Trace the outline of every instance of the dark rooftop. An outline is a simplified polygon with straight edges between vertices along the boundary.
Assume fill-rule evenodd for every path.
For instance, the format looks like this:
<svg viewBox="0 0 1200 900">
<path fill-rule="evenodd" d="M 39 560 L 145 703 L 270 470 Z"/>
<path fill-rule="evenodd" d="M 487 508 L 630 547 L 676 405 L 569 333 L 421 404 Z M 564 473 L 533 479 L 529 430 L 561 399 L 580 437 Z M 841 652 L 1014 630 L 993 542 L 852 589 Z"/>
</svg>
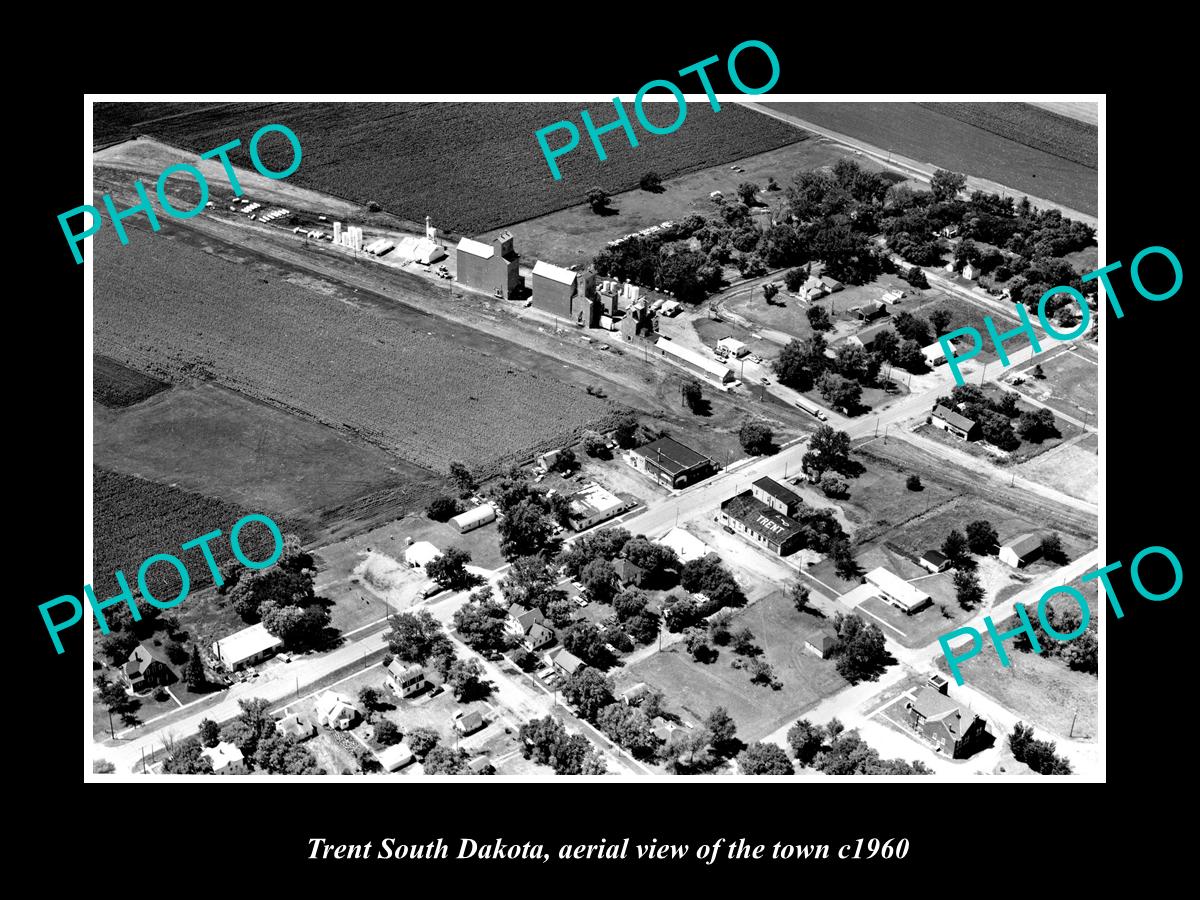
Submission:
<svg viewBox="0 0 1200 900">
<path fill-rule="evenodd" d="M 782 543 L 788 540 L 803 529 L 802 525 L 789 517 L 781 514 L 752 496 L 751 491 L 746 491 L 723 502 L 721 508 L 725 514 L 739 521 L 754 533 L 762 535 L 773 541 Z"/>
<path fill-rule="evenodd" d="M 801 499 L 798 494 L 779 482 L 769 477 L 765 476 L 756 480 L 753 485 L 771 496 L 785 503 L 799 503 Z"/>
<path fill-rule="evenodd" d="M 964 431 L 971 431 L 976 425 L 975 421 L 964 416 L 957 412 L 939 404 L 934 410 L 934 416 L 942 419 L 951 425 Z"/>
<path fill-rule="evenodd" d="M 646 445 L 636 448 L 634 452 L 661 467 L 661 469 L 673 476 L 707 462 L 709 458 L 668 437 L 663 437 Z"/>
</svg>

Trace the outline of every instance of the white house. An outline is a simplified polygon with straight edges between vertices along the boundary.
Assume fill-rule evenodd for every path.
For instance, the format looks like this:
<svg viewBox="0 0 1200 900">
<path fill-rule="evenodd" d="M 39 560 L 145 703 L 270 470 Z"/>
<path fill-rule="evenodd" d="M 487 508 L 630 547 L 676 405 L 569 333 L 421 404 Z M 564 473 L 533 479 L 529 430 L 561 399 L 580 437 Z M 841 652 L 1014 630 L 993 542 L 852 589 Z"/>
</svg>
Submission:
<svg viewBox="0 0 1200 900">
<path fill-rule="evenodd" d="M 907 613 L 912 613 L 932 602 L 932 598 L 884 567 L 879 567 L 865 574 L 865 580 L 877 590 L 883 600 Z"/>
<path fill-rule="evenodd" d="M 387 674 L 386 683 L 396 696 L 403 699 L 420 692 L 425 686 L 426 680 L 422 666 L 416 663 L 406 664 L 394 658 L 386 667 Z"/>
<path fill-rule="evenodd" d="M 358 710 L 350 699 L 341 694 L 331 691 L 327 691 L 318 698 L 316 705 L 316 711 L 318 723 L 323 726 L 333 729 L 343 730 L 351 727 L 360 714 Z"/>
<path fill-rule="evenodd" d="M 405 561 L 410 567 L 424 568 L 428 563 L 441 556 L 441 553 L 436 546 L 427 541 L 418 541 L 407 547 L 405 551 Z"/>
<path fill-rule="evenodd" d="M 388 747 L 377 754 L 378 759 L 385 771 L 390 772 L 396 771 L 414 762 L 414 756 L 411 750 L 403 742 Z"/>
<path fill-rule="evenodd" d="M 247 769 L 242 752 L 232 743 L 221 741 L 214 747 L 205 747 L 200 753 L 211 760 L 213 773 L 217 775 L 237 775 L 246 774 Z"/>
<path fill-rule="evenodd" d="M 981 273 L 981 270 L 976 266 L 968 262 L 963 268 L 962 275 L 966 280 L 976 280 Z"/>
</svg>

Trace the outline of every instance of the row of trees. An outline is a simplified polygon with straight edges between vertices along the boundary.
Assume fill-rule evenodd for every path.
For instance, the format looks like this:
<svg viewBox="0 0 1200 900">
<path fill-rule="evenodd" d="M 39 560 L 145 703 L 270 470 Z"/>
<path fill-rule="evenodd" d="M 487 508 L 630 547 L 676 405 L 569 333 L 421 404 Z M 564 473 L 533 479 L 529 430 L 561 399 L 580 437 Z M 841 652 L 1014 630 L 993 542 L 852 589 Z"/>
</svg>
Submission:
<svg viewBox="0 0 1200 900">
<path fill-rule="evenodd" d="M 868 745 L 859 735 L 857 729 L 846 731 L 842 723 L 834 717 L 823 727 L 815 725 L 805 719 L 797 721 L 788 732 L 787 741 L 800 768 L 809 767 L 829 775 L 918 775 L 933 774 L 931 769 L 919 761 L 907 762 L 901 759 L 881 759 L 878 751 Z"/>
</svg>

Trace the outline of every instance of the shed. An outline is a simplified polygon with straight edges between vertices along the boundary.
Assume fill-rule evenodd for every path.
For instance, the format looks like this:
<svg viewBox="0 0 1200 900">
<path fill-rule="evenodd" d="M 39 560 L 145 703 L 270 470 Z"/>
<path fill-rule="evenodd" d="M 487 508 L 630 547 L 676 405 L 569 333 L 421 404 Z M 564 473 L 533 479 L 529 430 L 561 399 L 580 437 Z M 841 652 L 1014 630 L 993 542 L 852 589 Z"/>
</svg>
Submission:
<svg viewBox="0 0 1200 900">
<path fill-rule="evenodd" d="M 1014 568 L 1020 568 L 1037 558 L 1041 553 L 1042 539 L 1036 534 L 1030 533 L 1019 536 L 1003 546 L 999 553 L 999 559 Z"/>
<path fill-rule="evenodd" d="M 451 518 L 450 521 L 461 533 L 469 531 L 496 520 L 496 510 L 490 503 L 484 503 Z"/>
<path fill-rule="evenodd" d="M 396 771 L 414 762 L 414 755 L 409 747 L 402 742 L 388 747 L 381 751 L 377 755 L 379 761 L 385 771 L 390 772 Z"/>
</svg>

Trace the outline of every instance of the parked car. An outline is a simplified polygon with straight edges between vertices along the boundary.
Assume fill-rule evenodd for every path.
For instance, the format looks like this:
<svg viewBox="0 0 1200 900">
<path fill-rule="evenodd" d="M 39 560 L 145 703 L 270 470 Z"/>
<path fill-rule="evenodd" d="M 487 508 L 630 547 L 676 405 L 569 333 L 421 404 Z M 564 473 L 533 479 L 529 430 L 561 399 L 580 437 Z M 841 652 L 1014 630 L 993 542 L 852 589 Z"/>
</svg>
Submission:
<svg viewBox="0 0 1200 900">
<path fill-rule="evenodd" d="M 581 608 L 585 607 L 589 605 L 589 601 L 585 598 L 581 596 L 576 598 L 574 602 Z"/>
<path fill-rule="evenodd" d="M 723 525 L 723 530 L 724 530 L 730 534 L 735 534 L 736 532 L 731 527 L 727 525 Z"/>
</svg>

